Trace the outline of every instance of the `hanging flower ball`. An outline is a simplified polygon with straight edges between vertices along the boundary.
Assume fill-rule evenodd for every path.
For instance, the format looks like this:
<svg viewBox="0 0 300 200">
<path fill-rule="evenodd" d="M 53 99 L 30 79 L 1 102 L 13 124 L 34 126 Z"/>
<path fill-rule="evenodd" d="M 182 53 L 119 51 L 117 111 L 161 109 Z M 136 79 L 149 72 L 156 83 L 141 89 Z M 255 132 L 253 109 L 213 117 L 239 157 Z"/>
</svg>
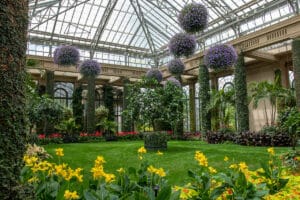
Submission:
<svg viewBox="0 0 300 200">
<path fill-rule="evenodd" d="M 174 35 L 169 42 L 169 45 L 168 45 L 170 53 L 176 57 L 185 56 L 187 56 L 186 57 L 191 55 L 195 52 L 196 46 L 196 41 L 195 36 L 184 33 L 179 33 L 175 35 Z"/>
<path fill-rule="evenodd" d="M 178 75 L 183 74 L 185 67 L 184 63 L 180 60 L 182 59 L 176 58 L 174 59 L 172 59 L 167 65 L 168 69 L 171 74 Z"/>
<path fill-rule="evenodd" d="M 67 45 L 65 46 L 61 46 L 56 48 L 54 52 L 54 62 L 55 64 L 64 65 L 75 65 L 78 63 L 80 54 L 77 48 L 72 46 Z"/>
<path fill-rule="evenodd" d="M 157 69 L 151 69 L 147 71 L 146 76 L 148 78 L 152 78 L 156 80 L 160 83 L 162 81 L 163 77 L 162 72 Z"/>
<path fill-rule="evenodd" d="M 99 74 L 100 74 L 101 70 L 101 66 L 97 61 L 93 60 L 85 60 L 81 65 L 79 69 L 81 74 L 84 76 L 95 76 Z"/>
<path fill-rule="evenodd" d="M 172 77 L 168 78 L 165 82 L 164 80 L 164 85 L 165 87 L 167 83 L 168 84 L 169 83 L 174 85 L 178 87 L 181 87 L 181 84 L 179 80 L 178 81 L 175 77 Z"/>
<path fill-rule="evenodd" d="M 205 6 L 199 3 L 194 3 L 196 2 L 185 5 L 184 7 L 181 11 L 178 17 L 178 19 L 180 27 L 188 33 L 194 33 L 199 32 L 203 30 L 207 27 L 208 21 L 208 12 Z"/>
<path fill-rule="evenodd" d="M 204 57 L 204 64 L 210 68 L 215 69 L 220 69 L 224 68 L 229 67 L 235 64 L 237 60 L 238 56 L 236 51 L 233 47 L 232 45 L 224 44 L 220 44 L 222 45 L 217 45 L 209 49 Z"/>
</svg>

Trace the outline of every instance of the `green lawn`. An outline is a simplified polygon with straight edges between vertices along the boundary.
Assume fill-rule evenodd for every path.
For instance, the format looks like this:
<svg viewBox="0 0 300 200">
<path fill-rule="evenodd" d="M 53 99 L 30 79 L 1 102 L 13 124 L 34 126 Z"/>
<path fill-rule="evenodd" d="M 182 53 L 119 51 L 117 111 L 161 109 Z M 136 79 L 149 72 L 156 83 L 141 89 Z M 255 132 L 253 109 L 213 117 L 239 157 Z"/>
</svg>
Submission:
<svg viewBox="0 0 300 200">
<path fill-rule="evenodd" d="M 170 141 L 168 144 L 168 150 L 164 152 L 164 156 L 159 156 L 154 152 L 147 153 L 145 157 L 156 167 L 163 167 L 168 172 L 167 177 L 169 181 L 172 185 L 183 185 L 183 183 L 187 182 L 187 169 L 197 169 L 197 164 L 194 158 L 195 151 L 200 150 L 207 156 L 209 164 L 219 170 L 229 165 L 223 161 L 225 155 L 236 162 L 245 161 L 252 170 L 260 167 L 260 162 L 269 160 L 268 159 L 267 147 L 250 147 L 231 144 L 208 144 L 197 141 Z M 54 157 L 52 161 L 57 161 L 57 157 L 55 155 L 55 148 L 63 148 L 65 155 L 62 160 L 67 163 L 73 168 L 80 167 L 84 168 L 84 173 L 90 176 L 91 175 L 90 170 L 94 163 L 95 158 L 99 155 L 103 155 L 106 161 L 105 170 L 110 173 L 116 173 L 116 169 L 121 167 L 126 168 L 131 166 L 138 167 L 140 163 L 137 154 L 137 149 L 143 145 L 143 141 L 134 141 L 130 142 L 110 142 L 90 143 L 68 144 L 55 144 L 43 146 Z M 276 155 L 291 149 L 292 148 L 275 148 Z"/>
</svg>

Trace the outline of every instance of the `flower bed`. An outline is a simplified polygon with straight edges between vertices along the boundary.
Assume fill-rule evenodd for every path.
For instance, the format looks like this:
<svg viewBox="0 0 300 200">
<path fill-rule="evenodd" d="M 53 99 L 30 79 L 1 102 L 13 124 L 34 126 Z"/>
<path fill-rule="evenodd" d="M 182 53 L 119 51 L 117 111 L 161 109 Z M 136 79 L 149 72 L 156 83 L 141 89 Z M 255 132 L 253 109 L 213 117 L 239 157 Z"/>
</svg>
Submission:
<svg viewBox="0 0 300 200">
<path fill-rule="evenodd" d="M 300 180 L 299 176 L 292 176 L 288 171 L 284 171 L 281 165 L 281 161 L 276 156 L 273 148 L 268 149 L 269 155 L 269 159 L 262 163 L 262 168 L 255 170 L 250 170 L 245 162 L 236 163 L 225 155 L 224 161 L 227 166 L 222 172 L 218 172 L 214 167 L 209 165 L 209 161 L 201 151 L 195 151 L 194 158 L 198 164 L 197 168 L 188 171 L 189 178 L 187 177 L 188 183 L 177 186 L 170 186 L 167 182 L 168 173 L 162 168 L 154 164 L 147 161 L 147 151 L 143 146 L 137 150 L 137 159 L 140 163 L 140 168 L 136 169 L 131 167 L 125 168 L 120 168 L 114 173 L 107 173 L 105 169 L 106 160 L 100 155 L 95 159 L 94 166 L 86 173 L 80 168 L 73 169 L 68 164 L 63 162 L 64 150 L 61 148 L 56 149 L 56 158 L 57 162 L 53 163 L 43 159 L 37 155 L 24 155 L 25 166 L 23 170 L 21 179 L 23 183 L 31 185 L 35 190 L 37 199 L 138 199 L 161 199 L 165 200 L 172 199 L 216 199 L 220 200 L 227 199 L 299 199 L 300 195 L 299 190 Z M 164 156 L 164 152 L 156 152 L 157 156 Z M 89 184 L 84 184 L 84 180 L 89 182 Z M 88 176 L 87 173 L 90 173 L 92 177 Z"/>
</svg>

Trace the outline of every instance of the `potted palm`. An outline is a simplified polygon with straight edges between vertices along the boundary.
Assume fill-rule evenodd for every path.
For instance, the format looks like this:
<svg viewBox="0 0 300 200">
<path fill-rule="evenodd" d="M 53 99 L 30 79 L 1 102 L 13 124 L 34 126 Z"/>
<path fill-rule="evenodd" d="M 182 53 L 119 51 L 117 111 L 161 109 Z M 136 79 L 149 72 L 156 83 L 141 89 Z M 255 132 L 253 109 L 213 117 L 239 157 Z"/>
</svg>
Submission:
<svg viewBox="0 0 300 200">
<path fill-rule="evenodd" d="M 97 124 L 97 128 L 98 126 L 103 133 L 103 135 L 106 141 L 115 141 L 117 140 L 117 136 L 115 135 L 117 127 L 117 123 L 114 121 L 109 120 L 106 118 L 105 117 L 102 121 Z"/>
</svg>

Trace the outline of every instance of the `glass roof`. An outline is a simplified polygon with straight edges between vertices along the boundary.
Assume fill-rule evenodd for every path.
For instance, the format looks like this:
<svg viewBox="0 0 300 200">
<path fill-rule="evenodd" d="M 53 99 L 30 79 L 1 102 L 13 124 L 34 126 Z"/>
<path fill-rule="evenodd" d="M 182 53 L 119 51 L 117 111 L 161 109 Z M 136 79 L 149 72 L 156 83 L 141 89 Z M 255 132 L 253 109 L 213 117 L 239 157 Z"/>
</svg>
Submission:
<svg viewBox="0 0 300 200">
<path fill-rule="evenodd" d="M 177 22 L 177 15 L 184 5 L 193 1 L 191 0 L 75 0 L 29 0 L 29 15 L 30 19 L 29 30 L 28 54 L 32 55 L 51 56 L 56 46 L 63 44 L 71 44 L 80 48 L 81 52 L 81 59 L 93 58 L 99 60 L 99 62 L 131 66 L 146 67 L 157 65 L 155 61 L 159 60 L 159 64 L 165 64 L 170 58 L 167 47 L 168 42 L 173 35 L 182 31 Z M 209 14 L 209 26 L 204 32 L 197 35 L 198 41 L 198 52 L 214 44 L 228 41 L 238 37 L 260 29 L 295 15 L 299 12 L 298 0 L 209 0 L 195 1 L 203 4 L 208 8 Z"/>
</svg>

